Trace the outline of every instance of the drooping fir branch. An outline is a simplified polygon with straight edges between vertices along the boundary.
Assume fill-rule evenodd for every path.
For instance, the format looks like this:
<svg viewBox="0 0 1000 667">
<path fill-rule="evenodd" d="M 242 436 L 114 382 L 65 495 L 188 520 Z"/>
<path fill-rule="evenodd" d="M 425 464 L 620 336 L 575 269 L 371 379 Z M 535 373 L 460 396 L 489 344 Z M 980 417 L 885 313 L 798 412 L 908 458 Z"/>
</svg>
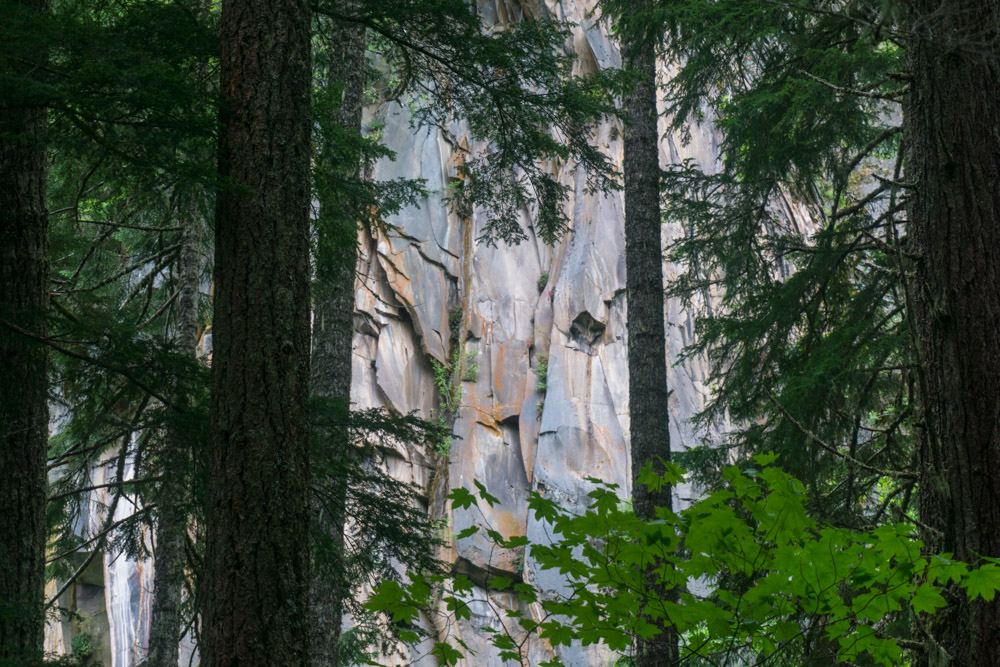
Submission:
<svg viewBox="0 0 1000 667">
<path fill-rule="evenodd" d="M 314 3 L 316 11 L 340 21 L 362 25 L 376 38 L 375 49 L 397 70 L 399 81 L 393 93 L 400 97 L 409 92 L 423 100 L 414 110 L 415 120 L 444 127 L 452 117 L 467 121 L 471 138 L 489 146 L 485 153 L 467 155 L 461 170 L 462 188 L 452 200 L 457 204 L 482 206 L 489 218 L 480 239 L 490 244 L 500 240 L 514 244 L 528 237 L 517 221 L 520 209 L 535 209 L 539 235 L 550 242 L 567 228 L 563 205 L 568 191 L 543 168 L 544 161 L 576 161 L 585 168 L 592 189 L 616 188 L 612 163 L 590 141 L 595 123 L 618 114 L 612 93 L 621 89 L 621 79 L 617 72 L 600 72 L 584 77 L 572 76 L 572 59 L 562 47 L 568 36 L 567 26 L 546 16 L 527 17 L 499 30 L 486 26 L 473 7 L 460 0 L 416 0 L 389 5 L 364 1 L 347 8 L 322 0 Z"/>
<path fill-rule="evenodd" d="M 690 353 L 709 355 L 717 394 L 701 417 L 704 425 L 730 420 L 740 428 L 732 438 L 747 455 L 766 447 L 788 454 L 787 465 L 811 484 L 817 495 L 836 491 L 822 506 L 849 523 L 874 487 L 836 483 L 852 458 L 877 469 L 907 469 L 915 435 L 910 410 L 911 346 L 901 300 L 895 234 L 902 202 L 876 176 L 889 179 L 900 133 L 897 101 L 904 89 L 897 76 L 904 69 L 896 47 L 868 33 L 849 7 L 842 15 L 811 12 L 812 4 L 697 2 L 661 3 L 638 21 L 667 32 L 676 73 L 665 86 L 670 125 L 683 135 L 687 125 L 710 121 L 721 131 L 723 160 L 702 169 L 689 164 L 672 167 L 665 175 L 665 214 L 688 230 L 673 248 L 673 257 L 687 268 L 671 291 L 702 307 L 697 344 Z M 709 474 L 718 457 L 707 451 L 692 454 L 689 463 Z M 827 442 L 841 457 L 817 445 Z M 803 441 L 803 429 L 818 437 Z"/>
</svg>

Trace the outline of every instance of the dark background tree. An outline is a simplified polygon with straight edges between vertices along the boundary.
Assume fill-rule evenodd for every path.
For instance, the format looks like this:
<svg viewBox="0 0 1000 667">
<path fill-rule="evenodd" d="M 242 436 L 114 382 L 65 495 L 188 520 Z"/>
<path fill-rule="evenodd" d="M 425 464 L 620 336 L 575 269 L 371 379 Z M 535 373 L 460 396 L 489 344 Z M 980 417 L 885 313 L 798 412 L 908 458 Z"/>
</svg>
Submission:
<svg viewBox="0 0 1000 667">
<path fill-rule="evenodd" d="M 656 490 L 639 481 L 645 473 L 663 474 L 671 459 L 670 445 L 661 227 L 659 146 L 661 137 L 658 128 L 656 50 L 660 40 L 652 22 L 628 20 L 622 16 L 618 22 L 626 68 L 633 69 L 637 77 L 633 89 L 624 97 L 623 110 L 628 122 L 623 135 L 628 351 L 629 379 L 629 412 L 633 507 L 638 518 L 656 519 L 658 509 L 672 510 L 672 487 L 667 484 Z M 660 631 L 655 637 L 636 639 L 635 664 L 639 667 L 670 666 L 678 662 L 676 631 L 655 604 L 648 605 L 640 598 L 650 623 Z M 648 563 L 647 587 L 663 586 L 653 573 L 660 564 Z M 668 599 L 669 594 L 661 589 L 649 593 L 659 600 Z M 630 18 L 645 16 L 631 8 Z"/>
<path fill-rule="evenodd" d="M 908 12 L 910 87 L 905 106 L 907 161 L 906 178 L 913 190 L 908 209 L 915 258 L 913 288 L 921 367 L 925 375 L 926 434 L 921 454 L 921 517 L 943 535 L 937 547 L 968 561 L 1000 557 L 1000 192 L 996 186 L 1000 178 L 1000 98 L 993 92 L 1000 83 L 1000 4 L 994 0 L 955 0 L 936 2 L 920 1 L 912 3 Z M 933 629 L 942 647 L 956 665 L 984 665 L 1000 663 L 1000 600 L 970 602 L 964 595 L 955 594 L 948 612 Z"/>
<path fill-rule="evenodd" d="M 706 417 L 731 416 L 744 423 L 732 443 L 738 453 L 772 450 L 809 485 L 817 517 L 862 528 L 890 520 L 915 522 L 927 544 L 971 560 L 997 555 L 995 452 L 998 392 L 986 387 L 996 372 L 996 271 L 986 258 L 996 254 L 994 173 L 997 100 L 972 84 L 997 76 L 996 3 L 851 3 L 835 10 L 818 3 L 694 2 L 662 3 L 678 71 L 667 92 L 676 129 L 700 120 L 710 108 L 723 134 L 724 159 L 718 172 L 683 165 L 668 174 L 668 215 L 692 226 L 674 255 L 690 268 L 674 291 L 694 298 L 710 287 L 722 287 L 726 310 L 703 313 L 698 350 L 710 353 L 720 390 Z M 938 617 L 932 628 L 903 617 L 893 620 L 894 632 L 916 639 L 917 655 L 933 664 L 947 654 L 959 664 L 995 663 L 997 605 L 955 595 L 953 612 Z M 714 470 L 732 449 L 707 455 L 705 468 Z M 816 640 L 817 658 L 830 648 Z M 912 517 L 919 496 L 919 518 Z"/>
<path fill-rule="evenodd" d="M 26 335 L 45 337 L 45 315 L 49 299 L 46 185 L 45 110 L 29 95 L 5 97 L 0 104 L 0 517 L 0 567 L 5 572 L 0 581 L 0 662 L 15 664 L 40 657 L 42 648 L 46 486 L 45 471 L 48 431 L 48 386 L 46 349 Z M 0 58 L 0 77 L 16 76 L 44 58 L 44 45 L 27 40 L 6 47 Z M 12 12 L 12 22 L 21 13 L 41 13 L 47 10 L 47 2 L 35 0 L 2 7 Z"/>
<path fill-rule="evenodd" d="M 346 414 L 351 393 L 354 305 L 358 222 L 366 217 L 357 200 L 344 195 L 351 190 L 343 185 L 360 180 L 362 159 L 356 150 L 345 150 L 358 142 L 336 141 L 337 137 L 361 137 L 366 65 L 365 29 L 355 24 L 344 24 L 325 17 L 317 17 L 317 57 L 322 60 L 317 84 L 322 102 L 316 113 L 328 116 L 319 118 L 317 126 L 332 130 L 317 137 L 314 183 L 318 205 L 316 226 L 317 278 L 314 291 L 311 372 L 311 395 L 342 403 Z M 326 494 L 314 493 L 313 540 L 321 543 L 314 550 L 311 590 L 311 663 L 317 667 L 338 666 L 344 601 L 354 582 L 348 581 L 345 563 L 345 528 L 348 478 L 344 474 L 324 476 L 317 468 L 316 484 L 325 487 Z M 341 461 L 357 455 L 345 428 L 321 432 L 318 441 L 326 451 L 316 457 Z M 324 542 L 330 547 L 332 558 L 322 558 L 319 553 Z"/>
<path fill-rule="evenodd" d="M 206 513 L 207 546 L 203 591 L 203 664 L 213 667 L 246 664 L 293 666 L 308 664 L 309 642 L 308 589 L 310 567 L 308 538 L 309 432 L 309 175 L 311 116 L 310 10 L 307 4 L 265 0 L 229 0 L 222 7 L 221 93 L 219 175 L 222 185 L 216 216 L 214 347 L 212 363 L 212 481 Z"/>
<path fill-rule="evenodd" d="M 190 476 L 179 473 L 193 469 L 193 454 L 198 448 L 191 445 L 198 440 L 184 429 L 182 420 L 169 427 L 155 464 L 161 479 L 153 553 L 154 565 L 154 594 L 151 612 L 147 667 L 174 667 L 178 661 L 179 645 L 183 626 L 182 599 L 187 559 L 188 527 L 192 504 Z M 201 241 L 203 221 L 197 198 L 190 194 L 182 215 L 181 245 L 178 254 L 176 284 L 176 320 L 172 335 L 179 349 L 194 358 L 198 356 L 201 267 Z M 188 399 L 182 394 L 174 398 L 179 408 L 184 409 Z"/>
</svg>

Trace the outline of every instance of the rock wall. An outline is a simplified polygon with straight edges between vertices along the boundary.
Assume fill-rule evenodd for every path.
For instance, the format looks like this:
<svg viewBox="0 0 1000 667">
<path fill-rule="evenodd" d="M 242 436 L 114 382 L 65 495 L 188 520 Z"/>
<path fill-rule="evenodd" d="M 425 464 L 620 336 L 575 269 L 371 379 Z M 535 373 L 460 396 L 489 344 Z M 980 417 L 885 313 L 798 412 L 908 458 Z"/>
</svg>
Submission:
<svg viewBox="0 0 1000 667">
<path fill-rule="evenodd" d="M 571 508 L 584 506 L 593 476 L 628 487 L 630 475 L 623 205 L 622 193 L 587 194 L 582 172 L 571 164 L 548 165 L 572 190 L 570 232 L 552 247 L 541 242 L 533 233 L 530 210 L 520 216 L 530 239 L 517 247 L 491 247 L 476 242 L 486 218 L 481 211 L 461 220 L 443 202 L 444 185 L 457 176 L 455 146 L 474 145 L 461 122 L 442 129 L 412 127 L 407 107 L 394 104 L 368 110 L 367 118 L 384 121 L 384 141 L 398 156 L 376 166 L 374 178 L 424 177 L 432 197 L 390 218 L 392 231 L 362 236 L 362 262 L 357 286 L 352 399 L 358 407 L 385 407 L 402 414 L 414 410 L 427 419 L 440 413 L 442 400 L 434 386 L 434 364 L 448 365 L 460 392 L 450 447 L 433 453 L 402 445 L 389 454 L 387 464 L 393 473 L 426 489 L 428 510 L 436 518 L 447 520 L 452 535 L 473 524 L 487 523 L 507 536 L 526 535 L 534 542 L 550 539 L 546 527 L 529 516 L 525 499 L 535 490 Z M 606 24 L 593 20 L 593 0 L 485 1 L 477 3 L 482 14 L 498 24 L 519 20 L 521 12 L 548 15 L 576 23 L 571 43 L 579 72 L 620 65 L 620 55 Z M 490 572 L 526 578 L 554 596 L 563 590 L 563 582 L 517 553 L 500 553 L 479 534 L 452 542 L 442 555 L 480 583 Z M 689 420 L 708 400 L 705 366 L 689 362 L 668 368 L 672 448 L 678 450 L 716 438 L 714 433 L 694 433 Z M 514 604 L 509 596 L 479 587 L 473 592 L 472 620 L 449 624 L 437 616 L 425 620 L 431 636 L 458 635 L 478 652 L 468 665 L 500 665 L 483 628 L 499 629 L 502 610 Z M 687 141 L 664 133 L 660 152 L 663 165 L 689 159 L 710 170 L 717 166 L 719 136 L 711 125 L 694 123 Z M 554 648 L 536 640 L 527 645 L 532 666 L 557 654 L 569 665 L 609 665 L 613 657 L 594 647 Z M 693 342 L 693 315 L 672 299 L 665 306 L 668 358 L 677 360 L 682 349 Z M 501 502 L 475 511 L 451 509 L 443 496 L 459 485 L 473 490 L 476 480 Z M 607 123 L 596 133 L 600 147 L 621 166 L 621 127 Z M 398 664 L 433 665 L 423 646 L 396 660 Z M 664 228 L 663 247 L 686 230 L 671 224 Z M 665 273 L 668 281 L 679 268 L 667 263 Z M 679 498 L 689 497 L 692 490 L 681 488 Z M 536 608 L 521 611 L 537 616 Z"/>
</svg>

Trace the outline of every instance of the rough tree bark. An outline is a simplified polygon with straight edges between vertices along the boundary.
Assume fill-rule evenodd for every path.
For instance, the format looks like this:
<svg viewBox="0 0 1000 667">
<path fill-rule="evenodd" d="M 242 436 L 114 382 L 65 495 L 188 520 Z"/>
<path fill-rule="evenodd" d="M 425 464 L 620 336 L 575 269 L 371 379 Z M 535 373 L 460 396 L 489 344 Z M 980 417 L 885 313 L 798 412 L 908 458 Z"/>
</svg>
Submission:
<svg viewBox="0 0 1000 667">
<path fill-rule="evenodd" d="M 18 334 L 14 326 L 40 336 L 45 334 L 44 315 L 49 298 L 48 281 L 46 186 L 46 152 L 41 140 L 45 127 L 45 111 L 38 107 L 30 108 L 0 100 L 0 321 L 11 326 L 0 326 L 0 574 L 0 662 L 6 665 L 40 658 L 42 651 L 45 541 L 46 461 L 48 426 L 47 391 L 47 356 L 41 345 Z M 46 1 L 30 0 L 21 4 L 26 8 L 41 13 L 47 10 Z M 27 54 L 26 63 L 39 54 Z"/>
<path fill-rule="evenodd" d="M 655 77 L 656 63 L 653 43 L 649 40 L 635 38 L 622 46 L 628 67 L 638 72 L 641 78 L 624 100 L 624 109 L 629 121 L 624 133 L 625 224 L 630 427 L 633 480 L 633 507 L 638 517 L 656 519 L 655 507 L 672 508 L 671 488 L 666 486 L 656 493 L 636 481 L 643 466 L 652 465 L 654 471 L 663 471 L 662 462 L 670 460 L 670 447 L 664 316 L 664 299 L 661 244 L 660 183 Z M 637 639 L 635 659 L 637 667 L 660 667 L 677 664 L 677 632 L 665 626 L 662 618 L 650 621 L 662 627 L 662 633 L 650 640 Z M 647 576 L 650 598 L 670 600 L 673 593 L 653 583 L 654 575 Z"/>
<path fill-rule="evenodd" d="M 331 276 L 321 270 L 314 299 L 313 340 L 311 367 L 311 388 L 313 395 L 328 399 L 350 401 L 357 227 L 358 213 L 333 198 L 320 179 L 318 191 L 319 223 L 316 228 L 320 249 L 333 255 L 322 260 L 331 267 Z M 333 552 L 315 560 L 311 585 L 312 625 L 311 659 L 313 667 L 338 667 L 343 601 L 350 589 L 342 568 L 346 506 L 347 479 L 316 480 L 330 489 L 335 503 L 314 501 L 314 532 L 334 547 Z M 363 27 L 324 22 L 323 36 L 329 58 L 321 85 L 342 90 L 342 101 L 333 121 L 349 132 L 360 132 L 363 106 L 365 45 Z M 317 150 L 317 169 L 332 178 L 347 169 L 346 178 L 359 177 L 360 163 L 340 165 L 335 146 L 322 143 Z M 322 433 L 320 447 L 334 449 L 324 453 L 322 458 L 338 460 L 351 455 L 345 431 Z"/>
<path fill-rule="evenodd" d="M 203 664 L 209 667 L 249 665 L 292 667 L 309 663 L 308 589 L 310 566 L 308 536 L 309 435 L 308 422 L 309 360 L 309 196 L 311 63 L 310 58 L 310 5 L 304 0 L 224 0 L 221 19 L 221 95 L 219 172 L 223 187 L 217 202 L 211 417 L 212 442 L 210 495 L 206 515 L 206 562 L 203 586 Z"/>
<path fill-rule="evenodd" d="M 151 612 L 148 656 L 144 667 L 177 667 L 182 619 L 181 609 L 187 533 L 187 510 L 189 486 L 186 476 L 176 472 L 190 469 L 190 446 L 182 433 L 169 431 L 159 465 L 163 480 L 159 497 L 154 552 L 154 595 Z M 197 352 L 201 230 L 201 216 L 192 199 L 183 234 L 177 272 L 178 289 L 177 306 L 177 322 L 174 338 L 181 350 L 196 356 Z"/>
<path fill-rule="evenodd" d="M 911 40 L 910 44 L 911 90 L 905 111 L 909 147 L 907 177 L 914 184 L 909 211 L 912 242 L 918 255 L 914 293 L 929 420 L 927 444 L 923 450 L 921 511 L 924 519 L 944 534 L 939 547 L 968 562 L 978 563 L 980 556 L 1000 557 L 1000 219 L 1000 96 L 1000 0 L 915 0 L 910 7 Z M 935 624 L 934 634 L 955 665 L 1000 665 L 1000 600 L 971 602 L 959 591 Z"/>
</svg>

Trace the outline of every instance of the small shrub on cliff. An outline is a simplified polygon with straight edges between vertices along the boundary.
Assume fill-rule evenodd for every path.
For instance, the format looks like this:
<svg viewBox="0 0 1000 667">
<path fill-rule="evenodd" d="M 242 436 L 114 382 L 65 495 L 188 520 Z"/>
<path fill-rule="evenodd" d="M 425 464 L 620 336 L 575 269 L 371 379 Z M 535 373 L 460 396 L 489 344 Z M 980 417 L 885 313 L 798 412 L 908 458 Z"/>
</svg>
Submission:
<svg viewBox="0 0 1000 667">
<path fill-rule="evenodd" d="M 536 372 L 537 379 L 536 386 L 536 390 L 539 392 L 545 392 L 547 389 L 548 355 L 538 355 L 537 359 Z"/>
<path fill-rule="evenodd" d="M 478 379 L 479 367 L 476 362 L 477 354 L 475 350 L 470 349 L 466 352 L 464 366 L 463 368 L 462 381 L 467 382 L 476 382 Z"/>
</svg>

